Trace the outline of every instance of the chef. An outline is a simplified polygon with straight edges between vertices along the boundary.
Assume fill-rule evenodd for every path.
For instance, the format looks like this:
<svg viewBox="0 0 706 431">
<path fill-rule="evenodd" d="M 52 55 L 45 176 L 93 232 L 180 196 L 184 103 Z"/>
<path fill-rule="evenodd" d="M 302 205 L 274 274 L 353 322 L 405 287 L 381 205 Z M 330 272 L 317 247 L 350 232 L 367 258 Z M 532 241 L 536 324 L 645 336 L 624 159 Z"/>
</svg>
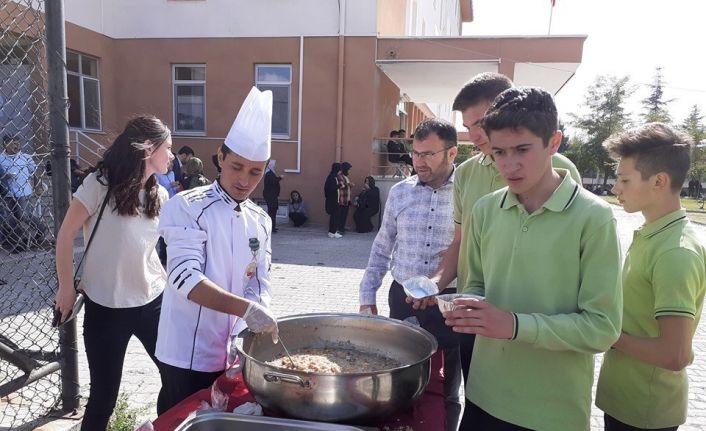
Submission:
<svg viewBox="0 0 706 431">
<path fill-rule="evenodd" d="M 163 299 L 156 350 L 156 355 L 161 364 L 162 387 L 158 399 L 158 413 L 161 414 L 196 391 L 209 387 L 227 367 L 227 354 L 232 334 L 236 334 L 246 327 L 255 332 L 269 332 L 277 342 L 277 322 L 268 307 L 271 299 L 270 267 L 271 263 L 271 221 L 266 212 L 248 198 L 263 176 L 270 155 L 271 139 L 272 93 L 252 88 L 217 155 L 222 171 L 219 179 L 212 184 L 179 193 L 166 203 L 161 213 L 159 229 L 167 244 L 168 258 L 167 266 L 168 280 Z"/>
</svg>

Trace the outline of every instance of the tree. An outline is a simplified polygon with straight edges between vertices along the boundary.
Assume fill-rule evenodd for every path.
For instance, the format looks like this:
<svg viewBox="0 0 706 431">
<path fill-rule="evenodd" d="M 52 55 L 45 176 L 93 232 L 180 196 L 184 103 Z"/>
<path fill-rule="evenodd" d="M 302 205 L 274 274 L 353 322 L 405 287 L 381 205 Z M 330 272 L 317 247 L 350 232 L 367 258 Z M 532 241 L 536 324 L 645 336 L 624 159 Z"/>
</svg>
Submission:
<svg viewBox="0 0 706 431">
<path fill-rule="evenodd" d="M 667 104 L 674 100 L 663 100 L 664 95 L 663 90 L 664 82 L 661 67 L 656 67 L 655 73 L 652 84 L 650 84 L 650 95 L 646 98 L 642 100 L 642 104 L 645 110 L 641 117 L 647 122 L 661 122 L 667 124 L 671 123 L 671 118 L 667 109 Z"/>
<path fill-rule="evenodd" d="M 682 131 L 691 137 L 695 145 L 692 149 L 691 158 L 691 166 L 688 175 L 690 179 L 701 181 L 706 177 L 706 148 L 699 146 L 706 144 L 706 128 L 702 121 L 704 117 L 701 113 L 697 105 L 693 105 L 688 115 L 680 127 Z"/>
<path fill-rule="evenodd" d="M 559 153 L 563 153 L 566 152 L 569 146 L 569 138 L 566 132 L 566 130 L 564 122 L 560 119 L 559 122 L 558 128 L 562 133 L 562 140 L 558 150 Z"/>
<path fill-rule="evenodd" d="M 588 146 L 577 137 L 572 137 L 564 154 L 568 158 L 573 162 L 582 177 L 589 177 L 594 178 L 597 171 L 597 164 L 595 159 L 592 154 L 588 151 Z"/>
<path fill-rule="evenodd" d="M 701 113 L 699 108 L 697 105 L 693 105 L 688 115 L 680 127 L 681 130 L 692 138 L 695 144 L 699 144 L 706 140 L 706 128 L 702 121 L 704 117 Z"/>
<path fill-rule="evenodd" d="M 459 144 L 457 148 L 458 148 L 458 154 L 454 162 L 457 166 L 469 158 L 474 156 L 477 152 L 474 145 L 464 144 Z"/>
<path fill-rule="evenodd" d="M 599 75 L 594 82 L 587 90 L 584 103 L 585 115 L 570 114 L 573 126 L 581 131 L 584 136 L 580 140 L 585 148 L 581 148 L 581 157 L 591 161 L 595 168 L 603 174 L 605 186 L 608 178 L 614 175 L 614 162 L 602 145 L 605 140 L 612 135 L 624 130 L 632 125 L 631 119 L 625 108 L 626 101 L 635 91 L 634 87 L 629 83 L 629 77 L 625 76 L 620 78 L 612 76 Z"/>
</svg>

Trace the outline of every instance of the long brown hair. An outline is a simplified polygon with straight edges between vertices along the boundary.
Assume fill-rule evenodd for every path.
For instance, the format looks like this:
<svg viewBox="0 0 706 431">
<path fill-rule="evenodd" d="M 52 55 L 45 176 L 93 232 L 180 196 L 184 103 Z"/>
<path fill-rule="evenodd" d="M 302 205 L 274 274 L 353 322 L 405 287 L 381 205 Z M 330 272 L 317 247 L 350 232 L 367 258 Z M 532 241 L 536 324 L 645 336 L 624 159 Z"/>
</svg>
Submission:
<svg viewBox="0 0 706 431">
<path fill-rule="evenodd" d="M 160 202 L 158 196 L 158 182 L 155 175 L 149 177 L 143 187 L 142 180 L 146 169 L 147 149 L 155 150 L 165 142 L 170 136 L 170 130 L 162 121 L 152 115 L 141 115 L 131 119 L 126 125 L 123 131 L 106 151 L 103 160 L 97 165 L 98 177 L 104 184 L 107 180 L 108 192 L 114 199 L 115 205 L 114 209 L 119 215 L 128 216 L 137 216 L 141 211 L 150 218 L 158 217 L 160 210 Z M 143 206 L 140 201 L 139 196 L 142 189 L 145 193 Z"/>
</svg>

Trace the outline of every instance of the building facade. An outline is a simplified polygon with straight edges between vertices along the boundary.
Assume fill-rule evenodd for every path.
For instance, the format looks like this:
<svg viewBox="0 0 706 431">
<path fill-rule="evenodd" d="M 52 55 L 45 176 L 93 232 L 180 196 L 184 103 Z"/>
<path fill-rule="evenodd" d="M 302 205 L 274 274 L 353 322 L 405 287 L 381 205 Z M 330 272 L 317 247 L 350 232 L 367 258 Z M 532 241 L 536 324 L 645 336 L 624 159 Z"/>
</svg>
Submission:
<svg viewBox="0 0 706 431">
<path fill-rule="evenodd" d="M 215 178 L 216 170 L 209 160 L 225 137 L 242 101 L 253 85 L 274 91 L 273 157 L 283 178 L 281 199 L 287 199 L 291 190 L 301 191 L 314 222 L 324 222 L 323 183 L 333 162 L 346 161 L 352 164 L 351 177 L 357 194 L 365 176 L 386 174 L 386 156 L 379 154 L 381 139 L 393 129 L 405 128 L 409 133 L 424 117 L 454 118 L 449 105 L 462 85 L 478 72 L 499 70 L 521 85 L 540 85 L 556 93 L 572 75 L 580 63 L 584 36 L 462 38 L 462 24 L 473 20 L 471 0 L 142 0 L 65 0 L 67 55 L 67 80 L 70 102 L 69 117 L 71 128 L 107 146 L 132 114 L 153 113 L 172 127 L 175 150 L 188 144 L 204 162 L 206 177 Z"/>
</svg>

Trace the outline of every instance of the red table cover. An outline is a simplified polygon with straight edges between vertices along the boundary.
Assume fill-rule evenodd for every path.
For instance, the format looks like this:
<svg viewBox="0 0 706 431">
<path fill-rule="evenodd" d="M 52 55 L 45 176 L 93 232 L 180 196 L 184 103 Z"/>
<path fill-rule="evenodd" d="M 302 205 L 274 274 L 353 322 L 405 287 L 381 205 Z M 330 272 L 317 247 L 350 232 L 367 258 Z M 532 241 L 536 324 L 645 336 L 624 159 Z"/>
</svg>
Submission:
<svg viewBox="0 0 706 431">
<path fill-rule="evenodd" d="M 432 358 L 432 371 L 429 383 L 424 393 L 420 396 L 412 407 L 376 425 L 381 431 L 386 427 L 392 430 L 399 429 L 409 426 L 415 431 L 434 431 L 443 430 L 445 426 L 445 408 L 443 391 L 442 358 L 441 352 L 437 352 Z M 211 389 L 207 388 L 195 393 L 184 400 L 157 418 L 153 423 L 155 431 L 171 431 L 177 428 L 189 415 L 200 407 L 202 401 L 211 402 Z M 238 374 L 229 396 L 228 411 L 232 411 L 236 407 L 246 402 L 255 402 L 254 398 L 249 392 L 242 379 L 242 375 Z"/>
</svg>

